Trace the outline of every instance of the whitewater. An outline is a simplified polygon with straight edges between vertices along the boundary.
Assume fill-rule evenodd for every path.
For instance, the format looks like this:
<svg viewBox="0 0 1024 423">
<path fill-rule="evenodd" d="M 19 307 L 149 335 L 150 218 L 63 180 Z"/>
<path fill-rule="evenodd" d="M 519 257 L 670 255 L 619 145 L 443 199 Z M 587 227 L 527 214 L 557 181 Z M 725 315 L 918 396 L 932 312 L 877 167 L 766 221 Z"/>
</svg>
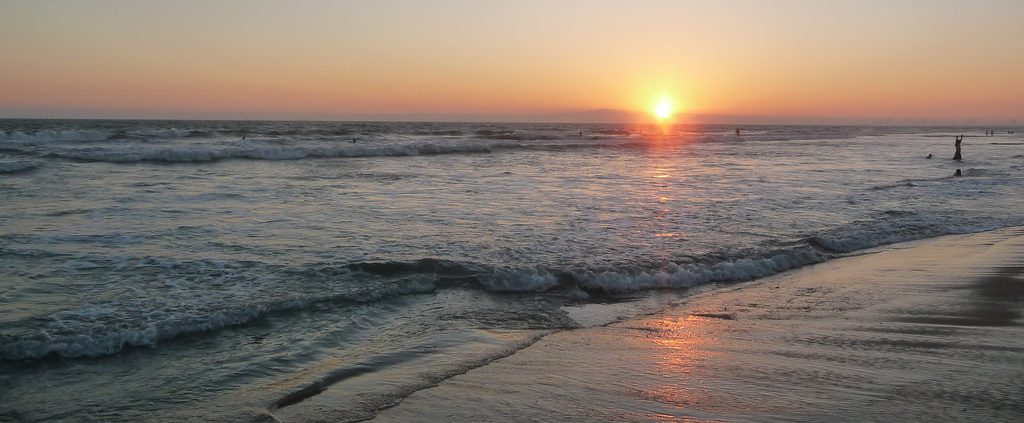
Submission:
<svg viewBox="0 0 1024 423">
<path fill-rule="evenodd" d="M 351 394 L 335 398 L 347 421 L 366 419 L 417 390 L 514 352 L 551 333 L 647 313 L 697 290 L 766 276 L 890 243 L 1024 225 L 1024 130 L 962 127 L 753 126 L 682 125 L 203 121 L 0 120 L 0 421 L 275 421 L 275 413 L 333 386 Z M 954 136 L 965 134 L 963 162 L 952 161 Z"/>
</svg>

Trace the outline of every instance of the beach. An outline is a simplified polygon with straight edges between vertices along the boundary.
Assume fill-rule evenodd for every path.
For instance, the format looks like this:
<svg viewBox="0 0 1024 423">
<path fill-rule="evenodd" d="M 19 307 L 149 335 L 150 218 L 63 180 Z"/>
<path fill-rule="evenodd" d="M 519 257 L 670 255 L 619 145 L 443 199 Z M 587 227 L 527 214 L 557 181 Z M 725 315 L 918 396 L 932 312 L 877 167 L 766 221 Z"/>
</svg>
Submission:
<svg viewBox="0 0 1024 423">
<path fill-rule="evenodd" d="M 380 413 L 374 421 L 861 421 L 1020 421 L 1024 416 L 1024 338 L 1021 315 L 1024 304 L 1024 228 L 1017 227 L 970 235 L 956 235 L 884 247 L 747 283 L 723 287 L 689 298 L 666 310 L 651 315 L 600 326 L 555 333 L 514 354 L 411 395 L 396 406 Z M 317 404 L 308 404 L 298 421 L 319 421 Z"/>
<path fill-rule="evenodd" d="M 581 338 L 551 353 L 561 360 L 533 369 L 549 375 L 574 368 L 559 399 L 580 395 L 580 404 L 605 404 L 600 378 L 612 376 L 646 399 L 680 394 L 657 391 L 658 385 L 713 389 L 719 406 L 665 408 L 658 413 L 701 410 L 728 418 L 786 416 L 819 387 L 773 378 L 742 379 L 750 365 L 765 362 L 821 372 L 822 377 L 893 372 L 888 368 L 834 366 L 827 358 L 810 364 L 780 360 L 781 354 L 817 354 L 835 340 L 857 352 L 892 347 L 853 329 L 839 332 L 823 303 L 858 311 L 907 294 L 896 285 L 861 281 L 858 273 L 815 270 L 881 246 L 1024 226 L 1021 133 L 982 137 L 980 128 L 764 125 L 760 126 L 686 125 L 668 128 L 611 124 L 516 124 L 413 122 L 152 121 L 0 120 L 0 192 L 7 204 L 0 215 L 0 418 L 26 422 L 133 421 L 362 421 L 422 391 L 489 364 L 514 362 L 555 340 Z M 644 342 L 689 333 L 690 327 L 711 331 L 696 338 L 700 352 L 736 369 L 734 375 L 716 366 L 703 370 L 736 386 L 718 387 L 690 382 L 671 385 L 673 371 L 642 367 L 665 353 Z M 728 295 L 717 291 L 811 265 L 797 274 L 848 275 L 776 292 L 757 284 Z M 562 404 L 544 412 L 524 400 L 506 405 L 508 410 L 539 410 L 516 418 L 541 420 L 563 416 Z M 588 420 L 647 418 L 615 414 L 646 407 L 626 402 L 601 415 L 573 414 Z M 689 304 L 657 322 L 619 323 L 665 309 L 681 300 Z M 976 326 L 978 340 L 999 339 L 1008 326 Z M 951 160 L 954 134 L 966 133 L 962 162 Z M 943 272 L 962 255 L 951 253 L 940 264 L 912 268 Z M 743 349 L 742 342 L 775 344 L 779 353 Z M 916 324 L 941 327 L 943 315 L 922 314 Z M 547 383 L 515 378 L 530 393 Z M 943 279 L 912 273 L 906 280 L 925 283 Z M 472 403 L 454 401 L 444 410 L 472 410 Z M 900 329 L 914 322 L 872 324 L 862 326 Z M 744 400 L 780 408 L 743 410 Z M 719 351 L 709 340 L 719 340 L 740 353 Z M 961 351 L 956 348 L 910 347 L 910 351 Z M 885 332 L 886 340 L 920 342 Z M 638 348 L 609 354 L 608 346 Z M 792 339 L 771 338 L 781 333 L 801 335 Z M 749 335 L 730 341 L 734 329 Z M 921 296 L 916 282 L 906 290 Z M 970 288 L 949 294 L 968 297 Z"/>
<path fill-rule="evenodd" d="M 0 94 L 0 423 L 180 422 L 255 423 L 365 422 L 960 421 L 1024 422 L 1024 55 L 1016 54 L 1024 37 L 1024 1 L 866 2 L 669 1 L 407 1 L 206 2 L 5 0 L 0 3 L 0 41 L 5 61 Z"/>
</svg>

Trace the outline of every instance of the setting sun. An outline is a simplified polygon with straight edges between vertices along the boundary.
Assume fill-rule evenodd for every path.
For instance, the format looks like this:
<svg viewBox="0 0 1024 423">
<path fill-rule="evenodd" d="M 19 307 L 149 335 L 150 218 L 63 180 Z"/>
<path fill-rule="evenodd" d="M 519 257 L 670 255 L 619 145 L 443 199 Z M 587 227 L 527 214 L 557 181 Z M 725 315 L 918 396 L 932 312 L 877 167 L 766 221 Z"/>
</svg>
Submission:
<svg viewBox="0 0 1024 423">
<path fill-rule="evenodd" d="M 664 120 L 670 118 L 674 112 L 674 108 L 672 103 L 670 99 L 666 98 L 661 98 L 656 104 L 653 109 L 655 117 L 659 120 Z"/>
<path fill-rule="evenodd" d="M 1024 421 L 1024 365 L 1024 310 L 1024 53 L 1024 0 L 649 0 L 629 1 L 305 0 L 0 0 L 0 245 L 0 421 L 337 421 L 655 421 L 670 420 L 889 421 L 908 416 L 965 421 Z"/>
</svg>

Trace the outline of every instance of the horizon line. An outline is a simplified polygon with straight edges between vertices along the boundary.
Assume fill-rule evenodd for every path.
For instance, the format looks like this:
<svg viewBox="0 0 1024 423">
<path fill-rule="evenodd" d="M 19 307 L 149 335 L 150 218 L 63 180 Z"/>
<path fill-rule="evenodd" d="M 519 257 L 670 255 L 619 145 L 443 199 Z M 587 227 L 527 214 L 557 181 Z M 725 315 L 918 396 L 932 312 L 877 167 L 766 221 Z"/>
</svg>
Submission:
<svg viewBox="0 0 1024 423">
<path fill-rule="evenodd" d="M 966 119 L 959 121 L 955 119 L 927 118 L 851 118 L 803 116 L 790 118 L 794 121 L 786 122 L 783 117 L 767 115 L 734 115 L 700 114 L 696 116 L 714 116 L 739 119 L 748 118 L 752 121 L 737 120 L 732 122 L 718 121 L 710 121 L 660 123 L 653 121 L 627 121 L 623 120 L 589 121 L 580 121 L 496 119 L 467 120 L 439 118 L 435 119 L 370 117 L 366 118 L 225 118 L 131 117 L 12 117 L 0 116 L 0 120 L 78 121 L 189 121 L 230 122 L 326 122 L 349 123 L 443 123 L 466 124 L 547 124 L 584 125 L 645 125 L 658 126 L 716 125 L 781 126 L 929 126 L 937 127 L 954 126 L 1021 126 L 1019 119 L 1011 119 L 1007 122 L 987 121 L 979 121 L 975 119 Z M 827 122 L 831 119 L 852 121 L 843 123 Z M 761 119 L 779 120 L 775 122 L 754 122 Z M 798 122 L 801 120 L 819 120 L 822 122 Z M 568 114 L 589 113 L 587 112 L 569 112 Z"/>
</svg>

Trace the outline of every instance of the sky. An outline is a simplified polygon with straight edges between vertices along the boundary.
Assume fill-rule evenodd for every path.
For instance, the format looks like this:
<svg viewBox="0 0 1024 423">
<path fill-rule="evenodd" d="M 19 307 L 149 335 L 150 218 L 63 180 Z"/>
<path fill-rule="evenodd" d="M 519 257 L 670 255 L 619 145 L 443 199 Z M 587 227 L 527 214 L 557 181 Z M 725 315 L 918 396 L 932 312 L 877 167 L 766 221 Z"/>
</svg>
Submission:
<svg viewBox="0 0 1024 423">
<path fill-rule="evenodd" d="M 655 104 L 668 98 L 677 121 L 754 120 L 770 123 L 1024 122 L 1024 0 L 829 0 L 615 1 L 589 0 L 440 0 L 294 1 L 0 0 L 0 117 L 95 118 L 403 120 L 613 120 L 649 118 Z"/>
</svg>

